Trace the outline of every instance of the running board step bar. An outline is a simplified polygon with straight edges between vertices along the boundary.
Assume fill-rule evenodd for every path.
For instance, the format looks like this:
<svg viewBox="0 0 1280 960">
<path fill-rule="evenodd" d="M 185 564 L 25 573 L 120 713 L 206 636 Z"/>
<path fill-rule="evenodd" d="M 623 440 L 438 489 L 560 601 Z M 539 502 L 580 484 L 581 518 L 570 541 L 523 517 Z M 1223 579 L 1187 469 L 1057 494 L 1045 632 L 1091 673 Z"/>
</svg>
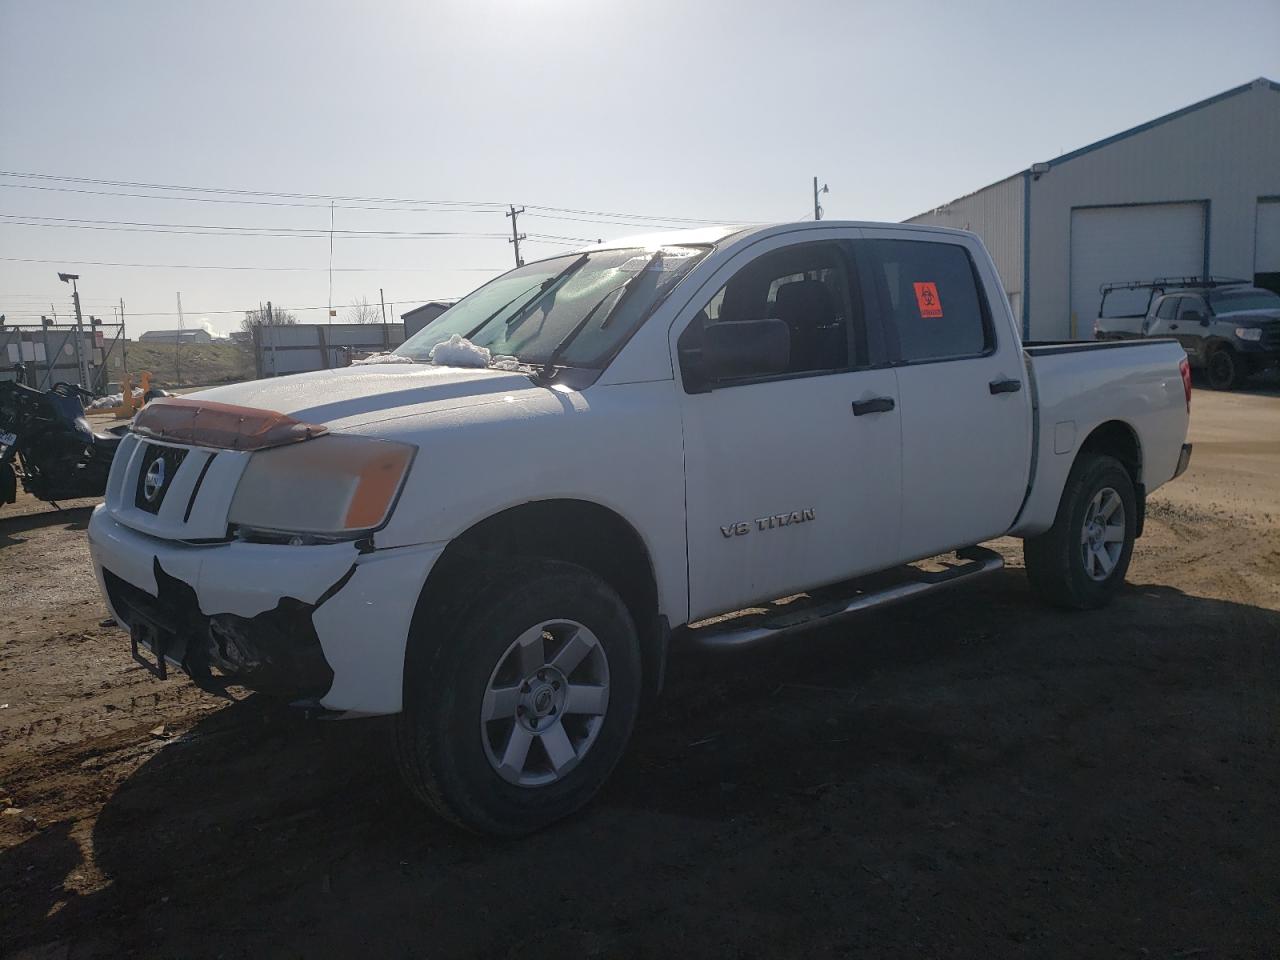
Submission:
<svg viewBox="0 0 1280 960">
<path fill-rule="evenodd" d="M 975 546 L 954 551 L 959 563 L 940 571 L 925 571 L 910 565 L 850 583 L 851 595 L 795 610 L 783 608 L 760 619 L 751 616 L 749 626 L 736 626 L 738 618 L 687 629 L 686 639 L 699 647 L 718 650 L 740 648 L 788 634 L 829 624 L 860 612 L 884 607 L 945 589 L 999 571 L 1005 565 L 1002 556 L 991 549 Z"/>
</svg>

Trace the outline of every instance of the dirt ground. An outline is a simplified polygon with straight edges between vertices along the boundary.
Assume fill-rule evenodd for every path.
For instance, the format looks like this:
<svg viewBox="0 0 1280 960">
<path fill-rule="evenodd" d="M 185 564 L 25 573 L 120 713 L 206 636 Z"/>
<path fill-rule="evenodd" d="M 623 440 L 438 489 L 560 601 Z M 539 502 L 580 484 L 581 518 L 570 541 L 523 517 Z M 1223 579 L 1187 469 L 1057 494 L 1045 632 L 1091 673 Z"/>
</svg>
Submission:
<svg viewBox="0 0 1280 960">
<path fill-rule="evenodd" d="M 998 542 L 1010 565 L 982 585 L 810 634 L 767 650 L 713 657 L 676 651 L 668 694 L 642 725 L 614 778 L 584 815 L 520 842 L 490 842 L 441 825 L 415 806 L 397 780 L 385 721 L 310 722 L 257 696 L 228 704 L 176 679 L 159 683 L 132 662 L 123 632 L 106 626 L 86 559 L 87 505 L 60 514 L 28 500 L 0 514 L 0 956 L 18 958 L 245 956 L 508 957 L 1273 957 L 1280 951 L 1280 387 L 1222 396 L 1197 389 L 1193 405 L 1194 458 L 1188 476 L 1155 494 L 1124 593 L 1106 612 L 1068 615 L 1039 606 L 1027 592 L 1018 541 Z"/>
</svg>

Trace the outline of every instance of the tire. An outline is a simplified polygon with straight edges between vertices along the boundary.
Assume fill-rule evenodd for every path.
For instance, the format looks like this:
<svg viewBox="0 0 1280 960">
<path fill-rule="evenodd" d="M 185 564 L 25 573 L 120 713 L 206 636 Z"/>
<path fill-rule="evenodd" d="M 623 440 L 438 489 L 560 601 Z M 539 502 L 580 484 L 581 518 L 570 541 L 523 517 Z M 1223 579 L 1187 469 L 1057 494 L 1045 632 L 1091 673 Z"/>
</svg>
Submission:
<svg viewBox="0 0 1280 960">
<path fill-rule="evenodd" d="M 1133 482 L 1126 468 L 1111 455 L 1085 454 L 1072 466 L 1053 526 L 1043 534 L 1025 541 L 1024 552 L 1027 574 L 1033 591 L 1042 599 L 1057 606 L 1074 609 L 1096 609 L 1108 604 L 1123 582 L 1131 557 L 1136 534 L 1137 510 Z M 1123 514 L 1122 523 L 1094 523 L 1099 506 L 1113 518 L 1117 507 Z M 1123 526 L 1123 533 L 1112 528 Z M 1102 549 L 1105 559 L 1096 550 Z"/>
<path fill-rule="evenodd" d="M 1209 355 L 1206 366 L 1206 373 L 1209 386 L 1216 390 L 1232 390 L 1242 385 L 1248 374 L 1248 370 L 1245 361 L 1230 346 L 1220 346 Z"/>
<path fill-rule="evenodd" d="M 411 791 L 445 819 L 474 831 L 511 837 L 530 833 L 577 811 L 592 799 L 622 756 L 634 726 L 641 699 L 641 656 L 637 629 L 621 598 L 598 575 L 575 565 L 550 560 L 487 565 L 455 580 L 468 598 L 452 612 L 444 611 L 428 625 L 434 636 L 412 635 L 406 665 L 404 710 L 396 719 L 396 743 L 400 770 Z M 496 718 L 481 720 L 486 709 Z"/>
</svg>

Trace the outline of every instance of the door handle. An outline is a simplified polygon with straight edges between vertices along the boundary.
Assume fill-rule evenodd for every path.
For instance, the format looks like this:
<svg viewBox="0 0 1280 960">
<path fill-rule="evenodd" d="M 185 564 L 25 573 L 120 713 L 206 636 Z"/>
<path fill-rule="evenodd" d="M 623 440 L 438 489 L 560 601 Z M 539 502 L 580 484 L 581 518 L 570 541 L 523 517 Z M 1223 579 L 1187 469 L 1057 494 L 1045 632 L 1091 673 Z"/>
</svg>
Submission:
<svg viewBox="0 0 1280 960">
<path fill-rule="evenodd" d="M 1176 323 L 1172 323 L 1169 328 L 1172 330 L 1177 329 L 1178 329 L 1178 325 Z"/>
<path fill-rule="evenodd" d="M 895 399 L 888 397 L 877 397 L 863 401 L 853 401 L 852 406 L 853 414 L 857 416 L 892 411 L 895 407 Z"/>
<path fill-rule="evenodd" d="M 1020 380 L 1014 379 L 993 380 L 989 384 L 990 393 L 994 395 L 1000 394 L 1017 392 L 1021 390 L 1022 384 Z"/>
</svg>

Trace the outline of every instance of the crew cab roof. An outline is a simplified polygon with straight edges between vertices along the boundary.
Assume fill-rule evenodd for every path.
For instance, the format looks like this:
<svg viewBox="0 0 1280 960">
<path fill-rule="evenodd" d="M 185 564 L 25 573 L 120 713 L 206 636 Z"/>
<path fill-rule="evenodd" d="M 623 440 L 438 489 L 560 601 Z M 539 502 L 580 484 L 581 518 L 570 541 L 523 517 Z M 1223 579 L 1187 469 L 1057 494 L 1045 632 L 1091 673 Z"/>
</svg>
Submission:
<svg viewBox="0 0 1280 960">
<path fill-rule="evenodd" d="M 898 223 L 862 221 L 823 220 L 808 221 L 709 226 L 685 230 L 655 232 L 646 234 L 630 235 L 583 246 L 578 252 L 639 247 L 649 249 L 661 246 L 696 245 L 724 246 L 727 241 L 737 242 L 749 237 L 758 238 L 772 233 L 837 228 L 853 228 L 897 229 L 907 232 L 926 232 L 952 236 L 970 236 L 970 232 L 951 228 Z"/>
</svg>

